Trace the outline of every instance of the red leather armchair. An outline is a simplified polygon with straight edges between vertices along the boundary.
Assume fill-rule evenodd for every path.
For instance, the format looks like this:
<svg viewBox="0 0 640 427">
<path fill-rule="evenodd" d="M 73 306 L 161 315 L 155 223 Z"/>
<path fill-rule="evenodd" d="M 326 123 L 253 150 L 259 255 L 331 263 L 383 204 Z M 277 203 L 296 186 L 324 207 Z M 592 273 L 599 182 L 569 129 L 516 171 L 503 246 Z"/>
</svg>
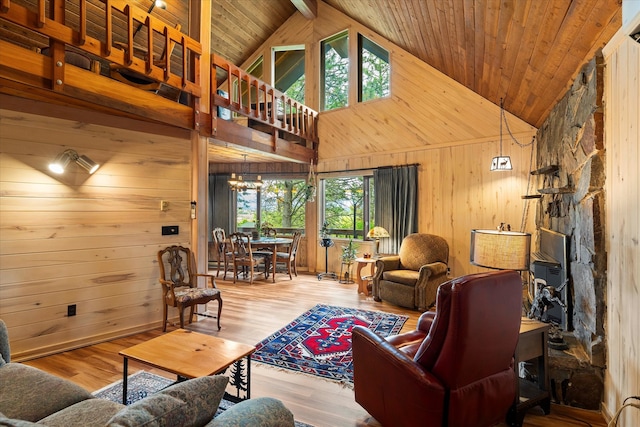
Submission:
<svg viewBox="0 0 640 427">
<path fill-rule="evenodd" d="M 519 274 L 511 270 L 464 276 L 442 284 L 437 293 L 436 312 L 426 312 L 421 316 L 416 331 L 384 339 L 365 328 L 354 326 L 352 340 L 355 400 L 384 426 L 402 427 L 415 426 L 490 426 L 502 422 L 515 399 L 517 378 L 513 368 L 513 357 L 518 340 L 521 316 L 522 282 Z"/>
</svg>

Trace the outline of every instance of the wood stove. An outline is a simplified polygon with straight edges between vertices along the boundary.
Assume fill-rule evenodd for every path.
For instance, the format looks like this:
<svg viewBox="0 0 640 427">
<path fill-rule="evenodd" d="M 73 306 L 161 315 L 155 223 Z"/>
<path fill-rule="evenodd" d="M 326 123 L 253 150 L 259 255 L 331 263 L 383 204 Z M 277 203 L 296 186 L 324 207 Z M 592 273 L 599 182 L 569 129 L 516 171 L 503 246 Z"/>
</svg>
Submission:
<svg viewBox="0 0 640 427">
<path fill-rule="evenodd" d="M 532 305 L 531 307 L 530 316 L 545 322 L 557 325 L 559 329 L 566 331 L 571 330 L 571 300 L 568 279 L 568 236 L 545 228 L 539 228 L 539 250 L 532 253 L 530 269 L 529 294 L 529 299 Z"/>
</svg>

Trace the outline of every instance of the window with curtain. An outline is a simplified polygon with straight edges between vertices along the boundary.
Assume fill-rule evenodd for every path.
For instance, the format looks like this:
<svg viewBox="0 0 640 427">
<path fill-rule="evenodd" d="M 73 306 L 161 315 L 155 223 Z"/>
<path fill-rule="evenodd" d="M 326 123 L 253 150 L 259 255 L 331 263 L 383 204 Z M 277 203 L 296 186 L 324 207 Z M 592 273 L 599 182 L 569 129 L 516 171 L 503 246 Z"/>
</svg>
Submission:
<svg viewBox="0 0 640 427">
<path fill-rule="evenodd" d="M 231 191 L 228 184 L 229 174 L 211 174 L 209 178 L 209 238 L 212 239 L 212 230 L 217 227 L 223 228 L 227 234 L 236 231 L 253 231 L 259 223 L 262 226 L 267 225 L 277 229 L 279 234 L 291 234 L 295 231 L 305 232 L 305 223 L 306 195 L 304 190 L 306 183 L 306 178 L 300 177 L 284 178 L 263 178 L 263 186 L 260 192 L 253 189 L 248 189 L 241 191 Z"/>
<path fill-rule="evenodd" d="M 330 236 L 359 239 L 363 239 L 374 222 L 374 203 L 375 197 L 374 180 L 372 175 L 329 177 L 320 179 L 321 209 L 321 217 L 319 223 L 323 224 L 326 220 Z"/>
</svg>

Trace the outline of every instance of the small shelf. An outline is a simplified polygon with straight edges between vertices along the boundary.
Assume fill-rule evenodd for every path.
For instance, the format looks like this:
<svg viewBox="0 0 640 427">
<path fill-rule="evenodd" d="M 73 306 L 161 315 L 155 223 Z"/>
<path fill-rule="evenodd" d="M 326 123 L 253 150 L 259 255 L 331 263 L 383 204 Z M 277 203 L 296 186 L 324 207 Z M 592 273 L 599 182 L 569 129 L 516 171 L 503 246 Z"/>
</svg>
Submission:
<svg viewBox="0 0 640 427">
<path fill-rule="evenodd" d="M 555 188 L 548 188 L 538 189 L 538 192 L 542 194 L 563 194 L 572 193 L 575 191 L 572 187 L 566 186 L 567 187 Z"/>
<path fill-rule="evenodd" d="M 531 175 L 535 175 L 550 174 L 555 173 L 559 171 L 559 166 L 557 165 L 549 165 L 530 172 Z"/>
</svg>

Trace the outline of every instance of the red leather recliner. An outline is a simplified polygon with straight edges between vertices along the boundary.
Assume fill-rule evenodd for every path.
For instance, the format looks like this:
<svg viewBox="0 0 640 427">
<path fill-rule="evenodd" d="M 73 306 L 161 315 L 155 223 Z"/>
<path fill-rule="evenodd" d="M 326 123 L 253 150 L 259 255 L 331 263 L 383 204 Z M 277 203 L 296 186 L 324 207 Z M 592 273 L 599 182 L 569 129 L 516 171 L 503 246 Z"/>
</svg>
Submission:
<svg viewBox="0 0 640 427">
<path fill-rule="evenodd" d="M 513 271 L 500 271 L 464 276 L 442 284 L 438 289 L 436 311 L 423 313 L 419 321 L 417 330 L 385 340 L 364 327 L 354 326 L 352 340 L 355 400 L 383 425 L 391 427 L 426 426 L 490 426 L 504 421 L 510 406 L 514 403 L 517 381 L 513 366 L 513 358 L 518 340 L 521 317 L 522 283 L 519 274 Z"/>
</svg>

